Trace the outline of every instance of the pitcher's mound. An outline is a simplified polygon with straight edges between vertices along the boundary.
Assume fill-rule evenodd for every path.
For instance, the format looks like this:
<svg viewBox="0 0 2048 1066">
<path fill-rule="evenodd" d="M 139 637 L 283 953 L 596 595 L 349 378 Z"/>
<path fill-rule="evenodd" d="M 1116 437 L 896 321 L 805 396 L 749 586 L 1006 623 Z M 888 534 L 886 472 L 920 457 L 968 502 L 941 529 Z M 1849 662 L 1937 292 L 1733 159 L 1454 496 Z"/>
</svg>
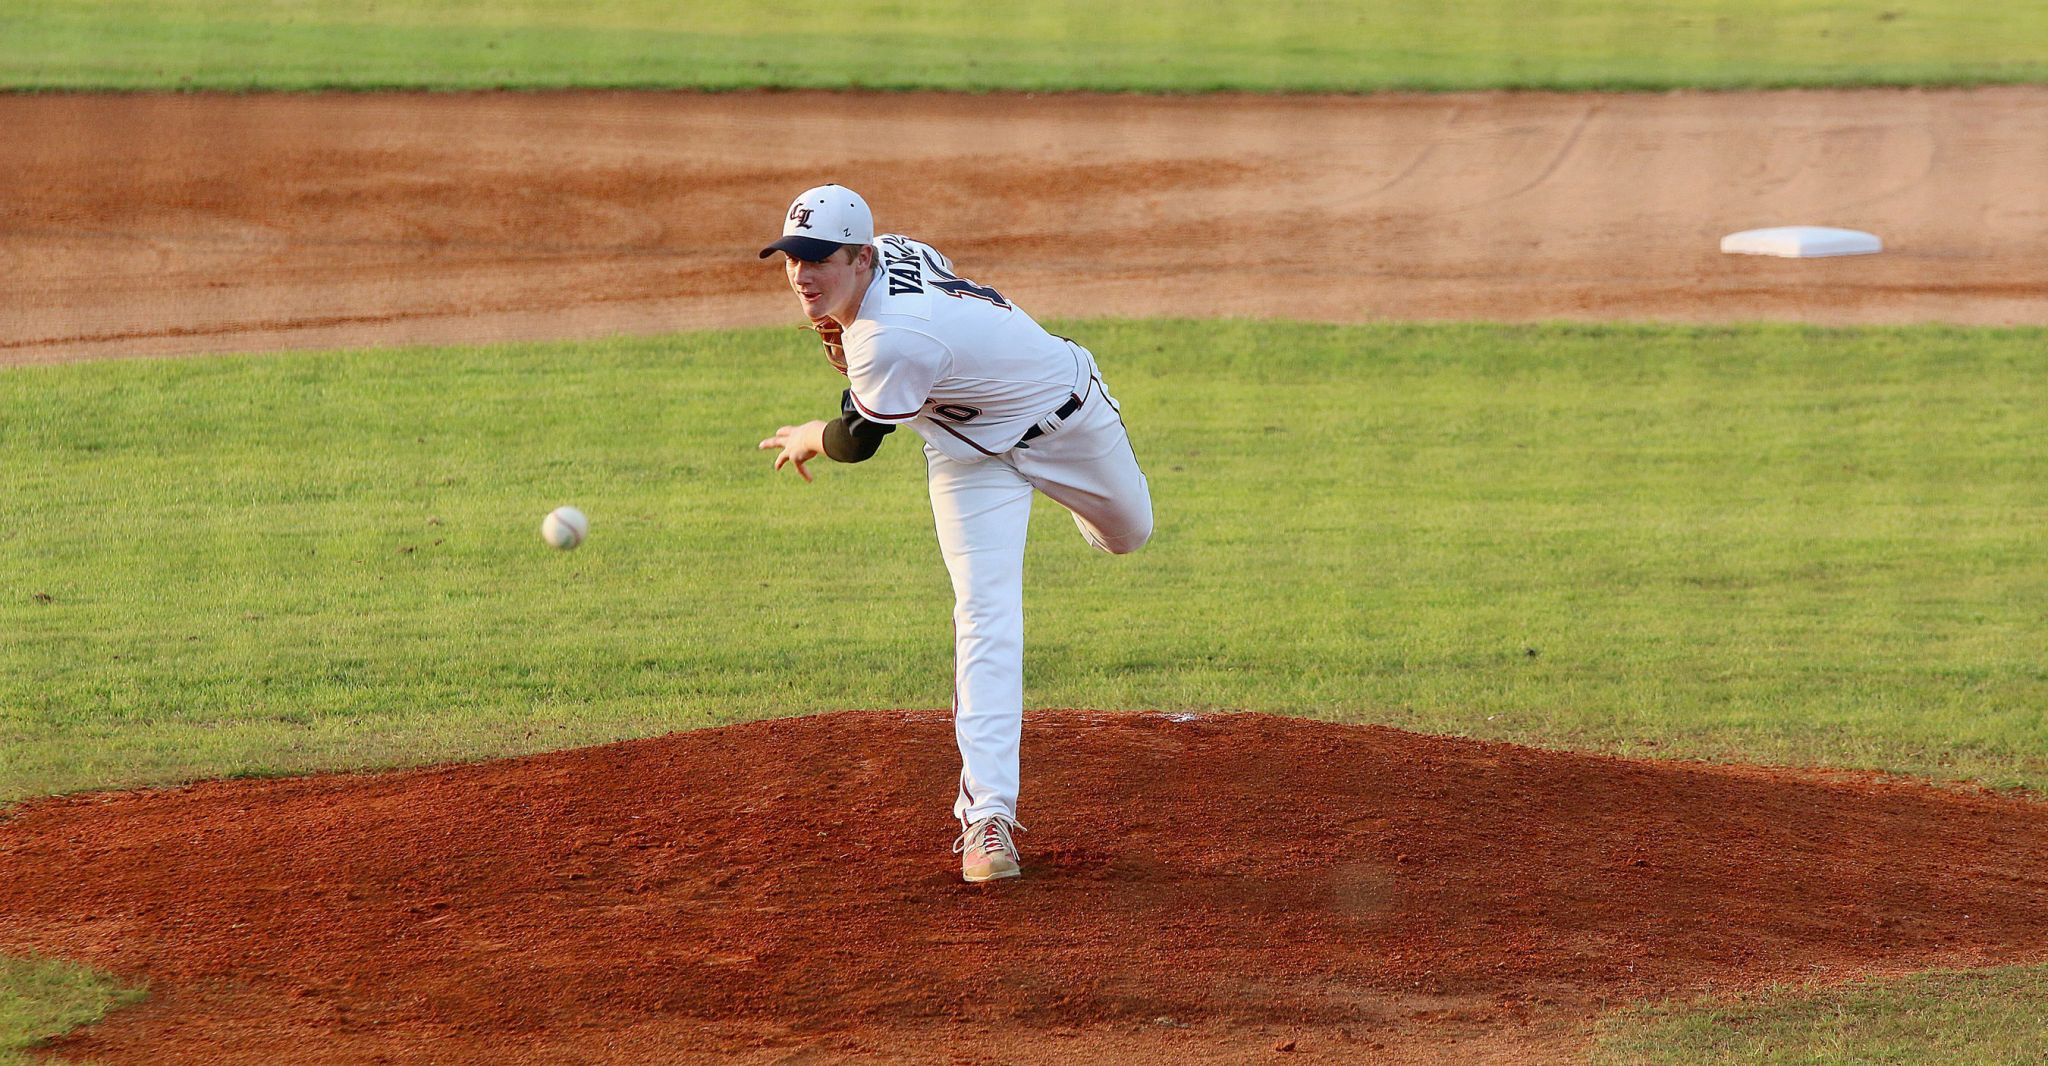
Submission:
<svg viewBox="0 0 2048 1066">
<path fill-rule="evenodd" d="M 234 1062 L 1081 1061 L 1269 1059 L 1281 1045 L 1307 1056 L 1539 1060 L 1567 1053 L 1601 1003 L 1878 972 L 2048 957 L 2048 805 L 1864 776 L 1625 761 L 1257 715 L 1045 712 L 1026 719 L 1025 878 L 976 887 L 959 883 L 948 810 L 958 761 L 946 712 L 870 712 L 764 722 L 514 760 L 375 775 L 210 783 L 172 791 L 40 801 L 0 826 L 0 947 L 85 960 L 151 984 L 151 999 L 59 1044 L 62 1054 L 112 1063 Z"/>
</svg>

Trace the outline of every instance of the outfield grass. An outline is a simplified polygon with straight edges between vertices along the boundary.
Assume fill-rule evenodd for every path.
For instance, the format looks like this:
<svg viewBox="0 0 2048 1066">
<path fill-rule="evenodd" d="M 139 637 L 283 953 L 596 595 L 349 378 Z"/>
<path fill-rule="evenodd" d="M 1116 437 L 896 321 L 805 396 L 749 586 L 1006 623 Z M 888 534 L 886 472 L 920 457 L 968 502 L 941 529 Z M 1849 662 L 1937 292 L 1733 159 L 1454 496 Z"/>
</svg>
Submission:
<svg viewBox="0 0 2048 1066">
<path fill-rule="evenodd" d="M 1618 752 L 1880 768 L 2010 785 L 2048 786 L 2048 676 L 2039 605 L 2048 601 L 2048 421 L 2041 330 L 1398 326 L 1103 322 L 1069 325 L 1101 354 L 1153 479 L 1160 525 L 1154 545 L 1125 560 L 1092 554 L 1057 507 L 1040 501 L 1029 567 L 1029 701 L 1038 706 L 1244 708 Z M 487 756 L 831 707 L 944 707 L 949 697 L 949 590 L 933 541 L 915 440 L 900 434 L 866 467 L 826 467 L 815 486 L 773 474 L 753 445 L 779 422 L 831 411 L 839 382 L 794 329 L 587 343 L 93 364 L 0 371 L 0 803 L 63 790 Z M 561 502 L 591 513 L 591 543 L 567 555 L 540 545 L 538 520 Z"/>
<path fill-rule="evenodd" d="M 35 1061 L 24 1054 L 27 1049 L 77 1027 L 96 1022 L 112 1009 L 140 1000 L 146 994 L 143 989 L 126 987 L 85 967 L 53 960 L 0 957 L 0 1066 L 28 1066 Z"/>
<path fill-rule="evenodd" d="M 1938 1063 L 1948 1066 L 2015 1066 L 2048 1062 L 2048 967 L 2013 967 L 1980 971 L 1931 973 L 1890 981 L 1870 981 L 1828 990 L 1782 989 L 1727 1005 L 1694 1004 L 1652 1006 L 1619 1013 L 1602 1021 L 1592 1061 L 1597 1066 L 1861 1066 Z"/>
<path fill-rule="evenodd" d="M 957 1 L 855 0 L 811 7 L 711 0 L 689 3 L 624 0 L 588 7 L 533 0 L 17 0 L 0 7 L 0 86 L 31 89 L 636 88 L 862 87 L 908 89 L 1368 91 L 1390 89 L 1636 89 L 2012 83 L 2048 81 L 2048 4 L 1978 4 L 1967 0 L 1423 0 L 1281 0 L 1255 5 L 1198 0 L 1136 0 L 1112 5 L 1063 0 L 1019 6 Z"/>
</svg>

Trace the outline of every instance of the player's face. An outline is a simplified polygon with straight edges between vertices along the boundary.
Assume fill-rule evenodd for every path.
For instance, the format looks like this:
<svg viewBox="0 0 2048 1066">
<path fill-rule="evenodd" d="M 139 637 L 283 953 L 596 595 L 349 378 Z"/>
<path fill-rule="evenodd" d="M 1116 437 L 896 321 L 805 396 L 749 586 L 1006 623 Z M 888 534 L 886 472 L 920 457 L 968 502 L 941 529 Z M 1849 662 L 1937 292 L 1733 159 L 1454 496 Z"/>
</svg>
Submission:
<svg viewBox="0 0 2048 1066">
<path fill-rule="evenodd" d="M 805 261 L 785 254 L 785 266 L 790 284 L 800 301 L 807 316 L 813 319 L 829 317 L 846 325 L 841 315 L 856 303 L 861 294 L 860 273 L 856 264 L 858 253 L 848 253 L 842 250 L 819 262 Z"/>
</svg>

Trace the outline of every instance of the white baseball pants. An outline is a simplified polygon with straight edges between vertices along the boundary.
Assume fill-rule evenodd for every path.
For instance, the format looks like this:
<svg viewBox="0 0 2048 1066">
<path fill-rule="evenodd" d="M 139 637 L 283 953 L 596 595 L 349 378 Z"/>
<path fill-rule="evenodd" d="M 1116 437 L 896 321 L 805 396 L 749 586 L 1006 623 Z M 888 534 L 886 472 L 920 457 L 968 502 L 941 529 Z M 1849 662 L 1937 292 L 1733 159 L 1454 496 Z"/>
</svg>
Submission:
<svg viewBox="0 0 2048 1066">
<path fill-rule="evenodd" d="M 939 541 L 956 596 L 954 723 L 963 765 L 954 812 L 963 825 L 998 813 L 1014 820 L 1019 789 L 1019 754 L 1023 700 L 1023 560 L 1034 488 L 1067 508 L 1090 545 L 1115 555 L 1135 551 L 1148 540 L 1154 527 L 1148 482 L 1138 465 L 1115 402 L 1098 381 L 1083 407 L 1060 426 L 1011 451 L 974 463 L 955 461 L 927 446 L 928 479 Z"/>
</svg>

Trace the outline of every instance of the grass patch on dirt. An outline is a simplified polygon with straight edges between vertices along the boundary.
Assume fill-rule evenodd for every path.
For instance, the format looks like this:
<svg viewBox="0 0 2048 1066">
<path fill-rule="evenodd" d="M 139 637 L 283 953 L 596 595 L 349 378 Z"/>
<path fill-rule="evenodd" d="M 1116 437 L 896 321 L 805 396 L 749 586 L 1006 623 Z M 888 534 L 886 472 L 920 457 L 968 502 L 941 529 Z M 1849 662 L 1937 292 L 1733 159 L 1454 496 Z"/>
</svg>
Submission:
<svg viewBox="0 0 2048 1066">
<path fill-rule="evenodd" d="M 1177 321 L 1067 324 L 1099 353 L 1154 484 L 1159 534 L 1142 553 L 1116 560 L 1088 550 L 1056 504 L 1038 503 L 1027 579 L 1029 705 L 1203 710 L 1243 708 L 1624 753 L 1875 768 L 2012 785 L 2048 786 L 2048 670 L 2040 650 L 2039 604 L 2048 601 L 2048 425 L 2042 330 L 1275 324 Z M 916 440 L 904 432 L 864 467 L 823 466 L 817 485 L 774 474 L 753 444 L 779 423 L 835 410 L 840 381 L 798 330 L 775 329 L 598 342 L 85 364 L 0 373 L 0 802 L 73 789 L 481 757 L 831 708 L 944 707 L 950 698 L 950 590 L 937 555 Z M 574 554 L 544 548 L 537 524 L 562 502 L 591 514 L 592 540 Z"/>
<path fill-rule="evenodd" d="M 529 0 L 448 0 L 371 3 L 361 0 L 30 0 L 0 9 L 0 86 L 25 89 L 705 88 L 797 87 L 976 90 L 1265 91 L 1750 88 L 1783 86 L 1980 84 L 2048 81 L 2048 6 L 1935 0 L 1486 0 L 1448 6 L 1435 0 L 1286 0 L 1260 5 L 1154 0 L 1108 5 L 1062 0 L 1020 8 L 949 0 L 913 5 L 884 0 L 779 8 L 735 0 L 683 4 L 622 0 L 588 7 Z"/>
<path fill-rule="evenodd" d="M 143 989 L 123 987 L 117 982 L 86 967 L 58 961 L 0 956 L 0 1066 L 27 1066 L 36 1061 L 24 1053 L 44 1041 L 81 1026 L 95 1023 L 116 1007 L 138 1001 L 146 995 Z"/>
<path fill-rule="evenodd" d="M 1832 989 L 1779 989 L 1732 1004 L 1645 1006 L 1603 1019 L 1591 1061 L 1598 1066 L 1771 1066 L 1865 1066 L 1938 1062 L 1958 1066 L 2007 1066 L 2048 1061 L 2048 967 L 2009 967 L 1977 971 L 1928 973 L 1895 980 L 1859 982 Z"/>
</svg>

